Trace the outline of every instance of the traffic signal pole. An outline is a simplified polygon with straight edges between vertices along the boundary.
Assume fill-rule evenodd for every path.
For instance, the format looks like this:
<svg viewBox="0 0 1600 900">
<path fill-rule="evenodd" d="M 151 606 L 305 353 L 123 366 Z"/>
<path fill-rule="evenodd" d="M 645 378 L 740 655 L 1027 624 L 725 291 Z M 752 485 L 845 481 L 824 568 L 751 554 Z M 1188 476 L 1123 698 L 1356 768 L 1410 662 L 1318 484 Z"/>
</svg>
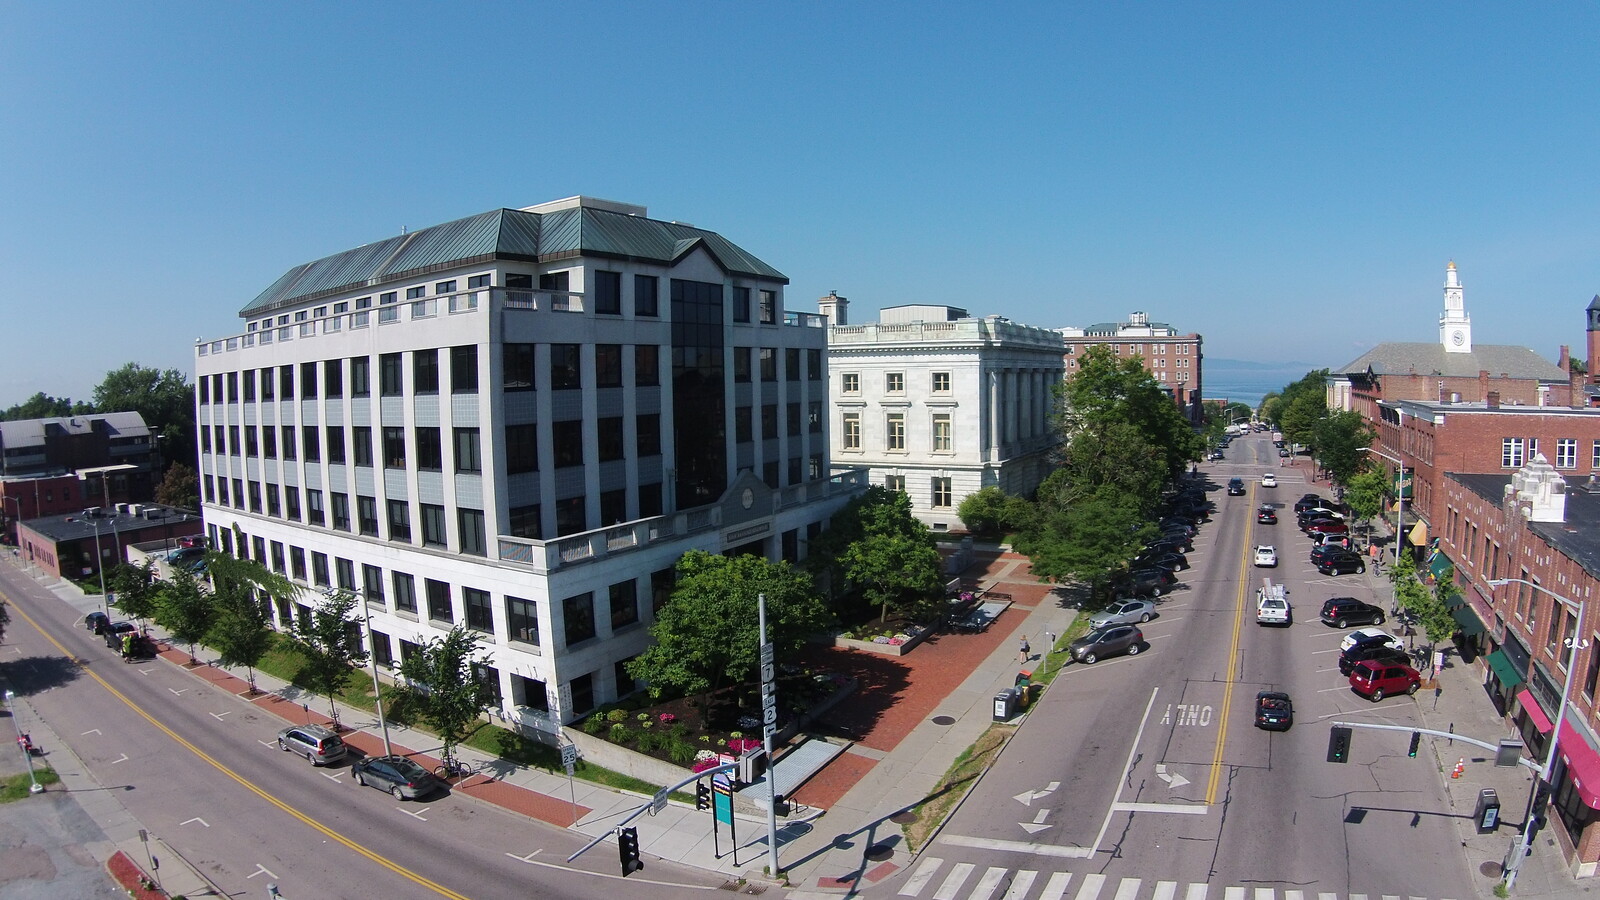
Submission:
<svg viewBox="0 0 1600 900">
<path fill-rule="evenodd" d="M 1462 742 L 1496 752 L 1497 756 L 1508 747 L 1515 746 L 1520 751 L 1521 746 L 1520 742 L 1514 745 L 1502 744 L 1493 744 L 1456 733 L 1409 726 L 1337 721 L 1333 721 L 1329 725 L 1352 729 L 1365 729 L 1381 731 L 1392 731 L 1421 734 Z M 1533 760 L 1523 757 L 1519 755 L 1515 762 L 1503 765 L 1522 765 L 1536 772 L 1542 771 L 1541 764 Z"/>
</svg>

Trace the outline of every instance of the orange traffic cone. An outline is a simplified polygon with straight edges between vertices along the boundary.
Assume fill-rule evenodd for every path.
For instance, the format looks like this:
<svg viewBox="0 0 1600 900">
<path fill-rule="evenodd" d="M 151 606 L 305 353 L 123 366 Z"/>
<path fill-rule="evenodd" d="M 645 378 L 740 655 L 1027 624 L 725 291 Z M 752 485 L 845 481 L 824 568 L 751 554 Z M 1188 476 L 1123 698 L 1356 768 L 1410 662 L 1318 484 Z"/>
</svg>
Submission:
<svg viewBox="0 0 1600 900">
<path fill-rule="evenodd" d="M 1465 762 L 1464 758 L 1460 758 L 1452 770 L 1451 779 L 1458 779 L 1462 777 L 1465 767 Z"/>
</svg>

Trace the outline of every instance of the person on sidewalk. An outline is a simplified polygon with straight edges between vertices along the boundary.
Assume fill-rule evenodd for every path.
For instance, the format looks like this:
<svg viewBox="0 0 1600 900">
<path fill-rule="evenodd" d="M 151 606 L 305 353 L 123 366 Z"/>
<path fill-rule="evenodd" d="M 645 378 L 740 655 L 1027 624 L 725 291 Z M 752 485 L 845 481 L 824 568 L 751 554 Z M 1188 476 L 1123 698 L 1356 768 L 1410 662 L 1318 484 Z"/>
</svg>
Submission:
<svg viewBox="0 0 1600 900">
<path fill-rule="evenodd" d="M 136 632 L 126 632 L 122 638 L 122 656 L 125 661 L 130 661 L 133 656 L 133 650 Z"/>
<path fill-rule="evenodd" d="M 1031 656 L 1031 648 L 1029 644 L 1027 636 L 1022 635 L 1019 648 L 1019 663 L 1026 664 Z"/>
</svg>

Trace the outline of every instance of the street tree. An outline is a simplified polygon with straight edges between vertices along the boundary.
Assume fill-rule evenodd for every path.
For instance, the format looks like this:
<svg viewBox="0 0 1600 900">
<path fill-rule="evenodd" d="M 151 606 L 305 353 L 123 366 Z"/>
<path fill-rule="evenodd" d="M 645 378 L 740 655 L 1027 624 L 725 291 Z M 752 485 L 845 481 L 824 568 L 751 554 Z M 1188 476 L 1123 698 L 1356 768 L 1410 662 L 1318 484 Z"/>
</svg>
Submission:
<svg viewBox="0 0 1600 900">
<path fill-rule="evenodd" d="M 217 615 L 207 641 L 218 651 L 220 661 L 226 666 L 243 666 L 247 668 L 249 688 L 252 694 L 257 692 L 253 670 L 274 644 L 274 633 L 270 626 L 270 605 L 277 599 L 292 599 L 297 589 L 292 581 L 257 562 L 220 553 L 207 553 L 207 572 L 212 583 Z"/>
<path fill-rule="evenodd" d="M 940 563 L 928 527 L 912 516 L 910 500 L 906 493 L 875 485 L 853 498 L 830 519 L 829 527 L 812 541 L 805 567 L 824 582 L 836 604 L 857 598 L 867 605 L 878 604 L 886 614 L 885 601 L 911 615 L 922 602 L 928 583 L 940 584 Z M 861 609 L 844 609 L 839 612 L 847 620 L 870 614 Z M 903 555 L 905 559 L 885 558 Z"/>
<path fill-rule="evenodd" d="M 1356 521 L 1366 523 L 1370 545 L 1371 521 L 1382 511 L 1387 481 L 1383 473 L 1377 469 L 1368 468 L 1350 478 L 1344 494 L 1344 501 L 1349 507 Z"/>
<path fill-rule="evenodd" d="M 199 475 L 193 468 L 182 462 L 174 462 L 168 469 L 161 482 L 155 489 L 155 498 L 157 502 L 180 509 L 199 510 Z"/>
<path fill-rule="evenodd" d="M 1036 526 L 1019 535 L 1015 544 L 1017 550 L 1029 557 L 1033 574 L 1058 583 L 1076 579 L 1087 583 L 1095 595 L 1101 595 L 1113 576 L 1125 570 L 1126 562 L 1153 533 L 1147 514 L 1133 498 L 1110 486 L 1091 493 L 1074 495 L 1070 503 L 1051 498 L 1061 486 L 1063 470 L 1058 470 L 1041 485 Z"/>
<path fill-rule="evenodd" d="M 195 645 L 205 639 L 215 622 L 216 610 L 212 598 L 193 574 L 180 568 L 168 579 L 161 582 L 155 613 L 156 622 L 166 628 L 175 641 L 188 647 L 190 666 L 197 664 L 194 651 Z"/>
<path fill-rule="evenodd" d="M 940 557 L 930 536 L 891 531 L 869 533 L 846 548 L 841 558 L 848 582 L 860 591 L 864 602 L 878 607 L 880 620 L 888 624 L 892 611 L 896 616 L 915 621 L 926 621 L 937 612 L 942 601 L 943 581 L 940 572 Z"/>
<path fill-rule="evenodd" d="M 1172 399 L 1136 357 L 1121 358 L 1104 344 L 1091 347 L 1079 358 L 1077 370 L 1058 390 L 1057 426 L 1061 431 L 1064 444 L 1080 432 L 1098 433 L 1113 423 L 1126 423 L 1136 428 L 1149 444 L 1162 452 L 1166 477 L 1175 476 L 1200 456 L 1204 444 Z"/>
<path fill-rule="evenodd" d="M 139 412 L 146 425 L 158 431 L 162 453 L 169 460 L 184 463 L 192 468 L 197 465 L 194 419 L 195 398 L 193 385 L 189 383 L 185 374 L 176 369 L 160 370 L 130 362 L 108 373 L 94 391 L 94 407 L 102 413 L 128 411 Z"/>
<path fill-rule="evenodd" d="M 990 485 L 966 496 L 958 506 L 958 515 L 969 532 L 986 537 L 999 536 L 1008 527 L 1013 499 L 996 485 Z"/>
<path fill-rule="evenodd" d="M 481 634 L 457 624 L 446 635 L 428 640 L 400 664 L 400 670 L 405 679 L 398 698 L 410 713 L 435 729 L 443 744 L 443 753 L 446 758 L 453 758 L 453 748 L 466 738 L 482 713 L 495 707 L 497 700 L 496 687 L 482 677 L 490 662 L 488 653 L 480 648 Z"/>
<path fill-rule="evenodd" d="M 109 570 L 107 581 L 108 590 L 114 594 L 116 599 L 113 605 L 125 615 L 140 621 L 157 617 L 161 586 L 156 577 L 154 561 L 148 560 L 138 567 L 127 563 L 121 563 Z"/>
<path fill-rule="evenodd" d="M 1161 447 L 1154 445 L 1146 433 L 1130 422 L 1109 421 L 1095 423 L 1072 435 L 1062 450 L 1060 468 L 1051 476 L 1055 481 L 1050 491 L 1039 491 L 1040 503 L 1071 504 L 1077 500 L 1110 489 L 1123 495 L 1136 508 L 1148 514 L 1158 505 L 1163 487 L 1173 475 L 1168 455 Z"/>
<path fill-rule="evenodd" d="M 1309 445 L 1313 444 L 1313 430 L 1317 422 L 1327 414 L 1325 380 L 1329 370 L 1321 369 L 1312 371 L 1297 381 L 1286 386 L 1276 401 L 1273 419 L 1287 442 Z"/>
<path fill-rule="evenodd" d="M 21 421 L 34 419 L 64 417 L 90 414 L 95 410 L 89 403 L 75 402 L 68 398 L 56 398 L 39 391 L 21 404 L 16 404 L 0 412 L 0 421 Z"/>
<path fill-rule="evenodd" d="M 728 557 L 694 549 L 678 559 L 676 587 L 651 628 L 652 645 L 626 665 L 630 675 L 649 684 L 651 693 L 658 697 L 672 690 L 688 696 L 715 692 L 726 685 L 753 682 L 759 668 L 758 594 L 766 598 L 769 640 L 780 658 L 794 655 L 810 637 L 831 627 L 834 618 L 816 593 L 810 576 L 787 563 L 746 555 Z M 709 704 L 702 704 L 703 715 Z"/>
<path fill-rule="evenodd" d="M 337 724 L 338 716 L 335 699 L 345 686 L 353 667 L 366 663 L 367 654 L 360 639 L 358 627 L 351 616 L 359 599 L 351 591 L 331 590 L 326 592 L 308 615 L 296 621 L 291 633 L 291 640 L 304 659 L 294 681 L 328 698 L 330 705 L 330 716 Z"/>
<path fill-rule="evenodd" d="M 1377 434 L 1370 424 L 1358 413 L 1346 409 L 1330 413 L 1314 423 L 1310 443 L 1320 466 L 1327 472 L 1334 483 L 1345 484 L 1369 462 L 1366 452 Z"/>
</svg>

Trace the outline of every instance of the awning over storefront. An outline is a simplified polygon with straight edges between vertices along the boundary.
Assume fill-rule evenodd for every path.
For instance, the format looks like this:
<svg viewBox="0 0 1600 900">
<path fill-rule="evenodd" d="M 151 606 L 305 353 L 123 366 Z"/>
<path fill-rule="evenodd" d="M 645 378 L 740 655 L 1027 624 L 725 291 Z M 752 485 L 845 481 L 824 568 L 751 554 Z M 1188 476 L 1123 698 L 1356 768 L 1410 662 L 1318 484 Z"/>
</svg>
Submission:
<svg viewBox="0 0 1600 900">
<path fill-rule="evenodd" d="M 1453 563 L 1444 553 L 1435 551 L 1428 561 L 1428 568 L 1436 581 L 1445 580 L 1453 569 Z"/>
<path fill-rule="evenodd" d="M 1473 637 L 1484 633 L 1488 630 L 1470 605 L 1464 603 L 1452 609 L 1451 614 L 1460 629 L 1461 633 L 1468 637 Z"/>
<path fill-rule="evenodd" d="M 1516 695 L 1518 702 L 1540 734 L 1548 734 L 1554 729 L 1551 721 L 1528 690 L 1524 689 Z"/>
<path fill-rule="evenodd" d="M 1426 523 L 1419 520 L 1412 528 L 1409 533 L 1408 538 L 1409 542 L 1414 546 L 1420 547 L 1428 545 L 1428 529 Z"/>
<path fill-rule="evenodd" d="M 1568 775 L 1581 799 L 1590 807 L 1600 809 L 1600 755 L 1576 729 L 1570 721 L 1563 720 L 1559 744 L 1559 752 L 1568 765 Z"/>
<path fill-rule="evenodd" d="M 1500 650 L 1496 650 L 1486 657 L 1487 662 L 1501 684 L 1507 689 L 1513 689 L 1524 683 L 1526 679 L 1517 670 L 1515 666 L 1506 654 Z"/>
</svg>

